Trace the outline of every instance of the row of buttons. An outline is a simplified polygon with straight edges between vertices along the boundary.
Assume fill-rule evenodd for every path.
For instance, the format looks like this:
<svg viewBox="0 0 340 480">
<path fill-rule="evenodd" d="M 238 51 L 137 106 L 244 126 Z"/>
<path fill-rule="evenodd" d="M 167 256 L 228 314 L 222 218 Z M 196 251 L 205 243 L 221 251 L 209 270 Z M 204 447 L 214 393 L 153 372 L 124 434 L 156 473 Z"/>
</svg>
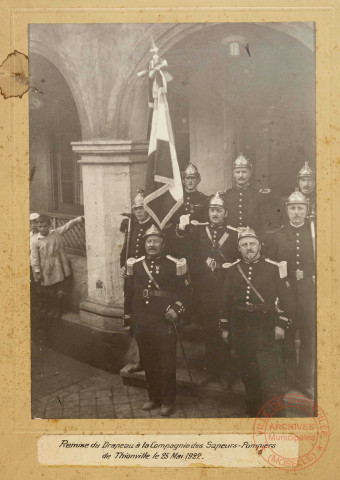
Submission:
<svg viewBox="0 0 340 480">
<path fill-rule="evenodd" d="M 250 296 L 250 287 L 251 286 L 247 285 L 246 296 L 246 304 L 247 304 L 251 303 L 249 302 Z M 251 281 L 252 271 L 252 266 L 249 266 L 248 273 L 248 280 Z"/>
<path fill-rule="evenodd" d="M 297 250 L 296 256 L 297 260 L 296 258 L 296 264 L 297 266 L 300 265 L 300 257 L 299 259 L 300 255 L 299 251 L 300 249 L 300 241 L 299 237 L 300 235 L 297 231 L 296 233 L 296 252 Z"/>
<path fill-rule="evenodd" d="M 239 226 L 242 226 L 243 224 L 243 220 L 242 203 L 243 198 L 242 195 L 243 195 L 242 191 L 239 191 Z"/>
<path fill-rule="evenodd" d="M 185 213 L 194 213 L 190 202 L 190 197 L 188 194 L 185 198 Z"/>
<path fill-rule="evenodd" d="M 141 239 L 140 237 L 141 237 L 144 231 L 143 227 L 142 229 L 141 227 L 137 236 L 136 245 L 135 258 L 139 258 L 140 254 L 140 243 L 139 243 Z"/>
</svg>

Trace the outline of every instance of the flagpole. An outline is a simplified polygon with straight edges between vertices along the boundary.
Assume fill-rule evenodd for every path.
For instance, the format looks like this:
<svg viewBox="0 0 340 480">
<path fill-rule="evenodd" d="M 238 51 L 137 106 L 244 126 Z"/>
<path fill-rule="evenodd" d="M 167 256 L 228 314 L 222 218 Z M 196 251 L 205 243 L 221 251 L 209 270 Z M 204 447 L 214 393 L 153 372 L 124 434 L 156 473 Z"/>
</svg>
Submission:
<svg viewBox="0 0 340 480">
<path fill-rule="evenodd" d="M 148 162 L 146 175 L 144 207 L 160 229 L 164 228 L 174 214 L 183 203 L 183 188 L 180 170 L 178 162 L 167 99 L 167 85 L 173 78 L 168 71 L 168 65 L 166 60 L 158 55 L 158 48 L 153 41 L 150 51 L 153 55 L 146 69 L 137 74 L 141 78 L 147 76 L 148 88 L 148 101 L 152 116 L 148 155 Z"/>
</svg>

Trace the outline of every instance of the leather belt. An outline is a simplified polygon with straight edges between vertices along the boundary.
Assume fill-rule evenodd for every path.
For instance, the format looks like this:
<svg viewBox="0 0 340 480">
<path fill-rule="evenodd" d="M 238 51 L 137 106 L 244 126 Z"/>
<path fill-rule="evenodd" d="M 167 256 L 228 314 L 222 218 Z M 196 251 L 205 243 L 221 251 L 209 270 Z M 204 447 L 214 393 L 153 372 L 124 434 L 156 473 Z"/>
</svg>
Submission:
<svg viewBox="0 0 340 480">
<path fill-rule="evenodd" d="M 237 309 L 246 311 L 250 312 L 257 311 L 262 311 L 264 312 L 269 311 L 274 309 L 274 306 L 268 303 L 255 304 L 249 303 L 247 304 L 243 304 L 237 305 Z"/>
<path fill-rule="evenodd" d="M 170 298 L 174 296 L 174 293 L 169 291 L 157 290 L 144 289 L 141 294 L 141 297 L 146 298 L 153 297 L 157 297 Z"/>
</svg>

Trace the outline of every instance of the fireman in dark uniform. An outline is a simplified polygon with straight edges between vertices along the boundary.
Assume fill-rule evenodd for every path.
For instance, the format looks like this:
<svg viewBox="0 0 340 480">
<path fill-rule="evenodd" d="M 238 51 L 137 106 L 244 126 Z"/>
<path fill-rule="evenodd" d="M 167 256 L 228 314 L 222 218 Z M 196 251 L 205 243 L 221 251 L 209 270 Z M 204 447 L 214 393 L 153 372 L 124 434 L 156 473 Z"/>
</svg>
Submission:
<svg viewBox="0 0 340 480">
<path fill-rule="evenodd" d="M 207 213 L 208 197 L 204 194 L 197 190 L 198 186 L 201 181 L 201 177 L 199 172 L 196 166 L 189 162 L 182 174 L 182 178 L 184 189 L 184 193 L 183 204 L 180 208 L 177 214 L 178 218 L 179 217 L 184 214 L 191 214 L 191 219 L 195 219 L 199 221 L 204 221 Z"/>
<path fill-rule="evenodd" d="M 189 162 L 182 174 L 182 180 L 184 188 L 184 194 L 183 203 L 174 216 L 172 221 L 175 228 L 179 224 L 181 215 L 190 215 L 190 220 L 202 222 L 206 221 L 208 213 L 208 196 L 197 190 L 199 184 L 201 180 L 200 174 L 196 166 Z M 185 258 L 190 266 L 196 255 L 195 245 L 189 242 L 176 242 L 176 237 L 173 242 L 170 239 L 170 244 L 174 247 L 171 253 L 176 256 Z M 197 325 L 197 301 L 195 275 L 191 276 L 192 284 L 192 296 L 190 304 L 185 315 L 185 323 L 194 325 Z M 190 224 L 186 228 L 187 231 L 194 229 Z"/>
<path fill-rule="evenodd" d="M 234 227 L 245 227 L 249 226 L 258 232 L 262 232 L 272 228 L 275 223 L 275 218 L 270 210 L 272 204 L 273 206 L 272 194 L 270 189 L 263 189 L 259 190 L 251 186 L 252 168 L 251 162 L 241 153 L 233 163 L 233 174 L 235 185 L 225 192 L 226 203 L 228 206 L 228 223 Z"/>
<path fill-rule="evenodd" d="M 144 194 L 143 190 L 138 190 L 132 205 L 132 214 L 130 230 L 130 234 L 129 257 L 138 258 L 145 253 L 145 248 L 143 236 L 147 229 L 149 229 L 154 222 L 153 221 L 147 212 L 144 207 Z M 127 218 L 122 220 L 120 231 L 125 234 L 124 242 L 120 257 L 121 275 L 124 277 L 126 270 L 127 251 L 129 219 Z"/>
<path fill-rule="evenodd" d="M 309 165 L 306 161 L 304 165 L 300 170 L 297 177 L 299 190 L 305 195 L 308 201 L 309 205 L 309 209 L 308 216 L 312 217 L 316 217 L 316 202 L 315 179 L 315 174 L 313 170 L 312 170 Z"/>
<path fill-rule="evenodd" d="M 290 386 L 299 388 L 308 396 L 313 397 L 314 393 L 316 330 L 316 298 L 315 275 L 315 227 L 313 218 L 308 219 L 308 199 L 299 191 L 295 191 L 288 198 L 286 205 L 289 223 L 268 236 L 266 242 L 268 255 L 272 258 L 279 261 L 287 261 L 288 275 L 288 280 L 291 285 L 295 301 L 295 310 L 294 319 L 295 326 L 285 340 L 285 363 L 287 378 Z M 295 340 L 297 331 L 300 339 L 299 360 L 297 364 Z"/>
<path fill-rule="evenodd" d="M 205 374 L 200 383 L 204 384 L 214 381 L 219 381 L 225 388 L 230 381 L 230 372 L 226 372 L 226 363 L 230 362 L 230 348 L 224 344 L 221 338 L 218 326 L 219 301 L 223 284 L 224 272 L 222 268 L 223 263 L 233 261 L 238 257 L 237 246 L 237 233 L 226 226 L 227 211 L 224 199 L 218 192 L 210 199 L 208 211 L 209 221 L 202 225 L 198 225 L 188 231 L 190 215 L 183 215 L 176 230 L 179 241 L 192 247 L 195 252 L 195 257 L 190 259 L 189 270 L 198 303 L 197 311 L 202 328 L 205 347 Z"/>
<path fill-rule="evenodd" d="M 263 258 L 260 253 L 260 243 L 254 231 L 248 227 L 241 232 L 238 239 L 239 248 L 242 258 L 233 263 L 225 264 L 226 274 L 224 285 L 220 295 L 222 304 L 220 326 L 224 340 L 231 343 L 238 354 L 242 380 L 246 390 L 246 398 L 247 412 L 251 417 L 256 416 L 264 405 L 275 397 L 283 393 L 284 375 L 282 357 L 282 341 L 286 330 L 290 328 L 292 305 L 288 288 L 284 278 L 286 274 L 285 263 L 279 265 L 271 260 Z M 285 416 L 284 410 L 278 412 L 277 416 Z"/>
<path fill-rule="evenodd" d="M 129 258 L 127 264 L 127 277 L 126 293 L 124 309 L 126 317 L 130 317 L 133 325 L 136 339 L 138 343 L 142 362 L 145 370 L 149 399 L 143 406 L 143 410 L 150 410 L 162 404 L 161 415 L 168 416 L 173 411 L 176 393 L 176 335 L 173 323 L 177 321 L 180 315 L 185 311 L 185 307 L 188 301 L 188 285 L 187 264 L 185 259 L 178 260 L 164 253 L 164 233 L 153 225 L 144 235 L 146 255 L 137 259 Z"/>
<path fill-rule="evenodd" d="M 121 277 L 126 279 L 126 266 L 127 256 L 134 258 L 140 258 L 145 252 L 145 243 L 143 237 L 145 233 L 152 225 L 154 223 L 144 207 L 144 190 L 138 190 L 132 204 L 132 212 L 131 219 L 126 218 L 122 220 L 120 231 L 125 234 L 124 242 L 120 257 Z M 133 345 L 137 362 L 128 366 L 128 372 L 131 373 L 137 372 L 143 370 L 143 367 L 139 357 L 138 349 L 135 343 Z M 127 327 L 131 327 L 127 321 L 123 324 Z"/>
</svg>

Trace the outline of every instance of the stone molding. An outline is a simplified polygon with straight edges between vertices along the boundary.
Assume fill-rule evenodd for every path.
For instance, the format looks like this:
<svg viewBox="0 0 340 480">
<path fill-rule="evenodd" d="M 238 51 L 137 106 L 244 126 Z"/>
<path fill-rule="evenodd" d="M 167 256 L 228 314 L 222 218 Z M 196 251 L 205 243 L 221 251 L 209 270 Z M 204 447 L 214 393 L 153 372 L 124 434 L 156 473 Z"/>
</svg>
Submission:
<svg viewBox="0 0 340 480">
<path fill-rule="evenodd" d="M 117 140 L 94 140 L 90 141 L 87 140 L 79 142 L 71 142 L 73 151 L 81 156 L 81 160 L 77 160 L 79 164 L 106 164 L 115 163 L 113 164 L 145 163 L 145 155 L 147 155 L 149 142 L 147 141 Z M 138 155 L 144 156 L 139 159 Z"/>
</svg>

